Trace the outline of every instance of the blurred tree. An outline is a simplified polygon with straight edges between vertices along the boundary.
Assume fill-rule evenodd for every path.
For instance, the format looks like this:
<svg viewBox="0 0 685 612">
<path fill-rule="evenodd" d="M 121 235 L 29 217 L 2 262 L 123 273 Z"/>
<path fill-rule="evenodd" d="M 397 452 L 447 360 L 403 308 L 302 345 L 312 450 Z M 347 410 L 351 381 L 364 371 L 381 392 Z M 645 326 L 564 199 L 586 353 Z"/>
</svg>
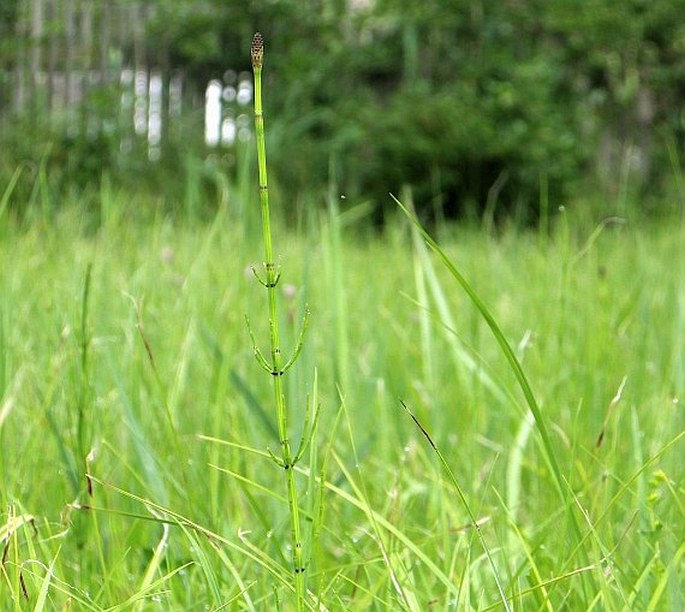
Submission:
<svg viewBox="0 0 685 612">
<path fill-rule="evenodd" d="M 627 151 L 635 163 L 633 174 L 652 190 L 669 165 L 661 163 L 652 143 L 659 130 L 673 133 L 682 149 L 684 127 L 680 103 L 685 75 L 685 26 L 678 16 L 683 8 L 668 0 L 588 2 L 557 0 L 524 2 L 485 0 L 378 0 L 361 9 L 335 14 L 333 22 L 321 22 L 316 35 L 301 40 L 299 55 L 290 54 L 280 76 L 289 95 L 278 112 L 290 125 L 280 143 L 289 184 L 300 185 L 314 173 L 325 177 L 331 153 L 340 160 L 342 188 L 387 202 L 387 191 L 407 181 L 417 189 L 417 202 L 431 203 L 456 214 L 482 206 L 497 194 L 504 209 L 518 208 L 525 215 L 535 215 L 541 178 L 559 198 L 598 168 L 610 192 L 618 187 Z M 305 152 L 299 165 L 292 143 Z"/>
<path fill-rule="evenodd" d="M 266 100 L 272 167 L 286 190 L 323 189 L 331 167 L 336 167 L 336 183 L 348 196 L 373 197 L 380 209 L 389 202 L 387 192 L 408 183 L 414 187 L 417 205 L 455 215 L 484 209 L 519 212 L 523 218 L 535 217 L 541 182 L 550 187 L 552 197 L 571 193 L 590 176 L 613 194 L 625 169 L 629 170 L 637 188 L 658 186 L 668 171 L 658 139 L 666 135 L 682 150 L 685 131 L 681 100 L 685 97 L 685 28 L 681 1 L 663 0 L 341 0 L 149 0 L 144 3 L 120 2 L 138 17 L 128 46 L 118 50 L 120 64 L 139 66 L 143 61 L 184 74 L 186 86 L 202 101 L 206 83 L 230 70 L 249 71 L 249 45 L 254 30 L 261 29 L 267 42 Z M 16 63 L 21 43 L 21 8 L 27 1 L 5 0 L 0 5 L 0 72 L 4 78 Z M 178 141 L 168 140 L 161 162 L 179 164 Z M 94 143 L 102 150 L 118 144 L 108 133 Z M 122 162 L 118 152 L 100 154 L 103 164 Z M 193 139 L 182 128 L 184 151 Z M 127 172 L 136 164 L 122 164 L 120 170 Z M 66 166 L 80 168 L 77 159 Z M 71 149 L 90 151 L 90 145 Z"/>
</svg>

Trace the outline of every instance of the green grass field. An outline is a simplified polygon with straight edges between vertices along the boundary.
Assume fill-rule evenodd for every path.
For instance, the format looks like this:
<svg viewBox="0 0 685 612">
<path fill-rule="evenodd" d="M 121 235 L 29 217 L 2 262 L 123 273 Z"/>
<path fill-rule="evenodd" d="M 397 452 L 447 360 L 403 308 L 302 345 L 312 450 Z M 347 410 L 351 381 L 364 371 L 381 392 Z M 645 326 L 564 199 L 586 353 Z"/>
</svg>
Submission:
<svg viewBox="0 0 685 612">
<path fill-rule="evenodd" d="M 558 218 L 550 235 L 504 229 L 496 236 L 457 225 L 438 228 L 438 243 L 494 317 L 530 383 L 550 443 L 546 446 L 515 374 L 482 314 L 445 266 L 401 215 L 379 236 L 349 216 L 314 212 L 297 230 L 275 225 L 275 248 L 282 271 L 280 320 L 284 352 L 294 349 L 306 302 L 312 312 L 301 356 L 285 380 L 293 445 L 300 439 L 306 404 L 322 406 L 314 438 L 297 467 L 309 608 L 326 610 L 504 610 L 498 582 L 514 610 L 676 610 L 685 608 L 685 413 L 685 226 L 682 221 L 660 224 L 612 223 L 594 228 L 575 222 L 572 208 Z M 249 270 L 264 258 L 257 211 L 239 215 L 231 197 L 209 223 L 160 217 L 128 220 L 125 204 L 110 196 L 98 230 L 74 203 L 52 218 L 19 223 L 5 216 L 0 225 L 0 473 L 2 565 L 1 610 L 293 610 L 289 515 L 283 473 L 266 451 L 279 449 L 271 381 L 255 361 L 245 314 L 265 352 L 269 335 L 264 291 Z M 402 401 L 428 433 L 449 466 L 478 525 L 492 562 L 446 469 Z"/>
</svg>

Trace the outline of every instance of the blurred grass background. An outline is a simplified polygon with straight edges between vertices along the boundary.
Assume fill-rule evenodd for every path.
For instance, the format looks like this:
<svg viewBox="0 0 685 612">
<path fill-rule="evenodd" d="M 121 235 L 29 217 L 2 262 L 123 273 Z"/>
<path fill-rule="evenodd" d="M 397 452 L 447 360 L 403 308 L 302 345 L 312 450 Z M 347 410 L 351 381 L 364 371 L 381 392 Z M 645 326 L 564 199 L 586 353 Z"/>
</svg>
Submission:
<svg viewBox="0 0 685 612">
<path fill-rule="evenodd" d="M 263 259 L 252 136 L 210 147 L 203 137 L 203 97 L 209 79 L 229 82 L 249 66 L 249 40 L 258 28 L 267 38 L 265 98 L 275 236 L 282 277 L 284 346 L 292 347 L 306 302 L 312 310 L 310 334 L 286 389 L 298 424 L 316 377 L 322 412 L 319 434 L 301 474 L 303 512 L 311 521 L 317 480 L 307 469 L 326 464 L 323 526 L 317 542 L 307 541 L 309 587 L 329 609 L 492 609 L 500 605 L 491 574 L 439 462 L 399 403 L 405 400 L 444 454 L 479 519 L 512 606 L 518 609 L 678 609 L 683 607 L 683 421 L 685 279 L 682 153 L 683 28 L 674 2 L 599 3 L 327 2 L 82 3 L 14 0 L 4 3 L 0 32 L 0 435 L 2 609 L 271 609 L 289 597 L 288 525 L 281 473 L 264 451 L 278 446 L 271 391 L 254 359 L 243 315 L 249 314 L 259 340 L 269 337 L 261 291 L 249 268 Z M 497 320 L 525 370 L 544 415 L 584 539 L 575 539 L 517 383 L 479 312 L 397 211 L 388 191 L 410 202 Z M 165 93 L 176 77 L 183 82 L 182 114 L 172 115 L 152 155 L 149 123 L 139 132 L 122 108 L 125 70 L 160 76 Z M 48 84 L 64 75 L 95 74 L 78 96 L 60 101 Z M 225 102 L 225 115 L 250 111 Z"/>
<path fill-rule="evenodd" d="M 610 609 L 639 601 L 671 607 L 681 601 L 682 484 L 683 302 L 683 224 L 613 223 L 592 235 L 567 210 L 547 235 L 510 229 L 493 236 L 469 225 L 441 227 L 441 242 L 494 313 L 522 362 L 546 418 L 564 474 L 592 524 L 588 592 L 569 574 L 581 564 L 568 539 L 555 490 L 514 380 L 482 319 L 442 268 L 414 244 L 407 223 L 396 218 L 380 236 L 361 220 L 315 212 L 300 230 L 276 225 L 287 302 L 283 315 L 284 346 L 292 346 L 305 300 L 312 307 L 312 329 L 288 388 L 292 409 L 301 416 L 315 366 L 323 411 L 317 448 L 333 454 L 327 478 L 358 503 L 328 491 L 325 527 L 313 564 L 312 584 L 346 607 L 400 605 L 370 529 L 366 506 L 391 522 L 398 533 L 383 532 L 405 587 L 419 603 L 435 598 L 448 608 L 454 597 L 434 569 L 412 560 L 421 551 L 453 580 L 468 579 L 461 598 L 479 608 L 492 601 L 479 590 L 495 595 L 486 570 L 477 562 L 465 569 L 472 541 L 461 528 L 467 521 L 423 439 L 398 403 L 407 401 L 447 457 L 478 516 L 491 519 L 484 529 L 510 591 L 528 606 L 527 587 L 545 602 L 539 581 L 562 579 L 547 595 L 554 609 L 566 599 L 585 606 L 594 598 Z M 162 528 L 142 503 L 110 488 L 115 486 L 162 506 L 239 546 L 244 538 L 288 570 L 280 543 L 287 535 L 278 468 L 253 453 L 277 445 L 270 390 L 254 360 L 243 316 L 249 312 L 258 337 L 267 337 L 261 292 L 248 266 L 260 262 L 258 227 L 231 214 L 231 197 L 211 222 L 137 217 L 138 202 L 121 203 L 120 214 L 94 231 L 78 200 L 65 204 L 50 222 L 6 220 L 2 236 L 2 499 L 10 513 L 33 516 L 36 523 L 5 542 L 22 574 L 32 602 L 45 574 L 25 559 L 56 560 L 49 602 L 58 609 L 69 600 L 99 610 L 145 594 L 141 582 Z M 234 574 L 244 579 L 253 606 L 271 605 L 272 587 L 264 566 L 196 531 L 173 527 L 159 575 L 194 562 L 152 592 L 171 609 L 194 609 L 201 602 L 216 606 L 238 597 L 237 609 L 249 607 Z M 87 450 L 98 449 L 87 461 L 78 445 L 79 406 L 83 411 Z M 328 439 L 342 401 L 345 426 Z M 82 473 L 86 468 L 97 480 L 90 498 Z M 91 266 L 87 309 L 83 308 L 84 282 Z M 154 359 L 154 370 L 139 330 L 140 323 Z M 87 367 L 83 366 L 84 329 L 88 346 Z M 624 382 L 619 402 L 609 407 Z M 98 510 L 77 510 L 84 502 Z"/>
</svg>

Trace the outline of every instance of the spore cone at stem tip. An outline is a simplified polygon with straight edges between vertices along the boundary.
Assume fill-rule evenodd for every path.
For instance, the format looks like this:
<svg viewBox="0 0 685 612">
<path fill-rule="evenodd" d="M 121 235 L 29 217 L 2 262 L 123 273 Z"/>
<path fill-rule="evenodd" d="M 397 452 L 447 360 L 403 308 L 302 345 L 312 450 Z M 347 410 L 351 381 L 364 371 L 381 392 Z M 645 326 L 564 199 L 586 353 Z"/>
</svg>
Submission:
<svg viewBox="0 0 685 612">
<path fill-rule="evenodd" d="M 263 64 L 264 50 L 264 42 L 262 34 L 260 32 L 256 32 L 253 37 L 251 48 L 251 56 L 253 68 L 261 68 Z"/>
</svg>

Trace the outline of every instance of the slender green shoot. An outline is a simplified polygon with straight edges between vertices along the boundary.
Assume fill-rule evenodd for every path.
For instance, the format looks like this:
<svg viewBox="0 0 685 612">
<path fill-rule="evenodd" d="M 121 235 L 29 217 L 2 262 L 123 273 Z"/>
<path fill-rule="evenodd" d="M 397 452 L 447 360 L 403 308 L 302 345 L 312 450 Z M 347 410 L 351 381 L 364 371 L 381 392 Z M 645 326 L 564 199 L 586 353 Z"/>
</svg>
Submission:
<svg viewBox="0 0 685 612">
<path fill-rule="evenodd" d="M 511 610 L 509 603 L 500 579 L 498 570 L 493 558 L 489 547 L 481 529 L 480 523 L 477 519 L 461 487 L 443 454 L 441 452 L 426 429 L 408 407 L 404 401 L 400 400 L 400 402 L 415 424 L 427 440 L 447 473 L 451 483 L 456 491 L 458 496 L 468 515 L 471 524 L 475 531 L 490 565 L 492 569 L 493 575 L 503 607 L 507 612 Z"/>
<path fill-rule="evenodd" d="M 11 197 L 22 173 L 24 168 L 23 166 L 18 166 L 12 175 L 0 199 L 0 221 L 1 223 L 8 208 Z"/>
<path fill-rule="evenodd" d="M 80 375 L 79 398 L 77 406 L 77 425 L 78 461 L 82 461 L 84 468 L 88 451 L 88 447 L 91 443 L 86 412 L 90 401 L 89 358 L 89 352 L 91 340 L 88 324 L 89 301 L 92 275 L 92 262 L 89 262 L 86 269 L 82 296 L 79 345 L 81 355 L 80 366 Z"/>
<path fill-rule="evenodd" d="M 255 357 L 259 365 L 271 375 L 275 400 L 280 447 L 280 457 L 269 451 L 274 462 L 285 471 L 285 476 L 291 528 L 292 570 L 298 611 L 304 610 L 307 589 L 306 584 L 306 565 L 303 552 L 302 528 L 298 503 L 298 492 L 294 470 L 310 441 L 316 426 L 317 406 L 312 420 L 308 407 L 303 436 L 297 452 L 293 453 L 289 439 L 288 412 L 283 385 L 283 377 L 297 359 L 302 348 L 308 321 L 307 309 L 296 348 L 289 359 L 284 358 L 281 351 L 277 296 L 276 288 L 281 276 L 274 261 L 271 228 L 266 155 L 264 119 L 262 104 L 262 84 L 261 79 L 264 55 L 264 42 L 261 33 L 257 32 L 252 39 L 251 56 L 254 78 L 254 110 L 257 147 L 259 187 L 265 260 L 263 277 L 254 272 L 258 280 L 267 289 L 270 333 L 270 358 L 266 357 L 259 349 L 254 335 L 247 319 L 249 333 L 253 344 Z"/>
</svg>

